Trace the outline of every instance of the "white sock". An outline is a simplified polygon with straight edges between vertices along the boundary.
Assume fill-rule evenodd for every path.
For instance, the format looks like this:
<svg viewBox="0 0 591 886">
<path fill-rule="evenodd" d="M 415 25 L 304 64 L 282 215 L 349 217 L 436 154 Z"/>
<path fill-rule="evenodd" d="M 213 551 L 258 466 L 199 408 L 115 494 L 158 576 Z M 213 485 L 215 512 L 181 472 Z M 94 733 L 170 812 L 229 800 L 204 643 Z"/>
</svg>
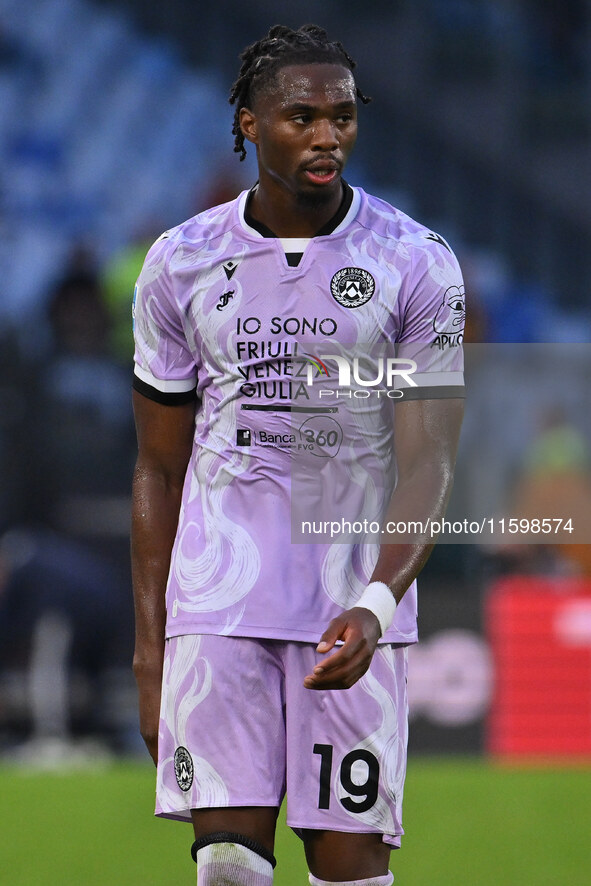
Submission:
<svg viewBox="0 0 591 886">
<path fill-rule="evenodd" d="M 239 844 L 228 842 L 208 844 L 197 851 L 197 886 L 271 886 L 273 879 L 273 869 L 272 864 L 253 851 Z"/>
<path fill-rule="evenodd" d="M 327 881 L 316 878 L 310 872 L 309 877 L 309 883 L 313 886 L 390 886 L 394 881 L 394 875 L 389 871 L 386 875 L 359 880 L 335 881 Z"/>
</svg>

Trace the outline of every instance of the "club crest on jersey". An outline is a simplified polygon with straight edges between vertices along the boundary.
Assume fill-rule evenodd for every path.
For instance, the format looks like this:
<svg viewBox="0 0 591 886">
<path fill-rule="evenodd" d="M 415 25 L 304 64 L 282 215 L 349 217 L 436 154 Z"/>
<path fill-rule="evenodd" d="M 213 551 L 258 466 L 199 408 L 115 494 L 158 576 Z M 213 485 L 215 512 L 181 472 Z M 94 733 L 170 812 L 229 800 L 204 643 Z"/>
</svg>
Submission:
<svg viewBox="0 0 591 886">
<path fill-rule="evenodd" d="M 372 275 L 364 269 L 349 267 L 339 270 L 331 279 L 331 293 L 335 300 L 345 308 L 357 308 L 368 302 L 372 297 L 375 291 L 375 281 Z"/>
<path fill-rule="evenodd" d="M 194 772 L 193 762 L 191 756 L 185 747 L 179 746 L 176 750 L 174 756 L 174 768 L 176 780 L 181 790 L 185 792 L 189 791 L 192 785 Z"/>
</svg>

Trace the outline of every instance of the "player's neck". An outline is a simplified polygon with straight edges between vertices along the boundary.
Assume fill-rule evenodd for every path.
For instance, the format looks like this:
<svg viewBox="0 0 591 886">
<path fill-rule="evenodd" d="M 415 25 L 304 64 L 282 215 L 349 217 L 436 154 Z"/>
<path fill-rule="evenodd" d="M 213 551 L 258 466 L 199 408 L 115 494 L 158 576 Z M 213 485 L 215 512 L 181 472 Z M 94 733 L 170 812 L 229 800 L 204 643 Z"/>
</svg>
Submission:
<svg viewBox="0 0 591 886">
<path fill-rule="evenodd" d="M 260 183 L 252 195 L 249 205 L 249 210 L 253 218 L 264 225 L 280 238 L 311 238 L 328 223 L 338 211 L 343 199 L 343 190 L 342 185 L 328 200 L 309 203 L 299 200 L 297 196 L 283 190 L 269 188 Z"/>
</svg>

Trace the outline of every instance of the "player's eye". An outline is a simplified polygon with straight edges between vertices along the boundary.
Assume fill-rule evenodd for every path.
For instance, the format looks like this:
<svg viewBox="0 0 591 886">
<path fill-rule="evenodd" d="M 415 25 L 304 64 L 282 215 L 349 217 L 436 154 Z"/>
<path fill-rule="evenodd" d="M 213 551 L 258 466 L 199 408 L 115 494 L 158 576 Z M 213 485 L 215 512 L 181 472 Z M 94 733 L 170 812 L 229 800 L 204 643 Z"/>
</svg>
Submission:
<svg viewBox="0 0 591 886">
<path fill-rule="evenodd" d="M 292 119 L 295 122 L 302 124 L 307 124 L 310 120 L 310 115 L 302 113 L 293 116 Z"/>
<path fill-rule="evenodd" d="M 350 122 L 353 118 L 353 115 L 349 113 L 345 113 L 347 114 L 342 114 L 338 116 L 337 121 L 340 123 L 346 123 Z"/>
</svg>

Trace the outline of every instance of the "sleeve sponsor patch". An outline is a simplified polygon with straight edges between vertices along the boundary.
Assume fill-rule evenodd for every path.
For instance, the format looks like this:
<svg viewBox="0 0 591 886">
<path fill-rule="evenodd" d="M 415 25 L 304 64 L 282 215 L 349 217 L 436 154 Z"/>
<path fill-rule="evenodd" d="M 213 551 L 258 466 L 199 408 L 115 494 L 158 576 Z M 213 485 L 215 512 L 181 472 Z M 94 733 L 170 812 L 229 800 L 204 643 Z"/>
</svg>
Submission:
<svg viewBox="0 0 591 886">
<path fill-rule="evenodd" d="M 464 285 L 459 286 L 451 286 L 444 292 L 442 301 L 433 320 L 433 328 L 436 335 L 432 346 L 437 347 L 441 350 L 458 346 L 462 344 L 463 340 L 465 320 L 465 296 Z"/>
</svg>

